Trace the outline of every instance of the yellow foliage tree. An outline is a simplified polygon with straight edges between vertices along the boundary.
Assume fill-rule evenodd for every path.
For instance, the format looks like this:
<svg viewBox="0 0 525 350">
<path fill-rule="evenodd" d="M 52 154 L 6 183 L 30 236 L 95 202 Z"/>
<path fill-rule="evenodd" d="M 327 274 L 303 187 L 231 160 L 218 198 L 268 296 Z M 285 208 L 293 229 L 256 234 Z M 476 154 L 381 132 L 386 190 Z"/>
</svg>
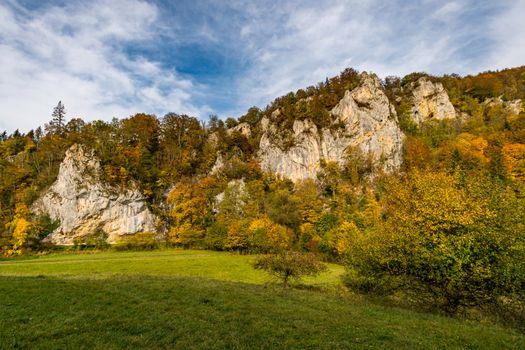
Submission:
<svg viewBox="0 0 525 350">
<path fill-rule="evenodd" d="M 475 200 L 464 190 L 457 186 L 457 180 L 454 176 L 441 173 L 425 173 L 417 171 L 409 175 L 406 182 L 393 181 L 388 195 L 387 210 L 392 223 L 399 227 L 417 228 L 422 232 L 431 235 L 439 232 L 444 233 L 453 233 L 458 230 L 491 217 L 492 213 L 487 208 L 486 204 Z"/>
<path fill-rule="evenodd" d="M 228 229 L 227 248 L 244 252 L 262 252 L 279 251 L 289 249 L 290 247 L 292 235 L 291 231 L 285 227 L 274 223 L 268 216 L 261 216 L 252 220 L 247 219 L 231 223 Z"/>
<path fill-rule="evenodd" d="M 424 292 L 430 294 L 447 312 L 455 312 L 458 307 L 482 302 L 490 298 L 491 285 L 498 263 L 493 262 L 499 259 L 497 247 L 503 236 L 497 234 L 492 227 L 496 214 L 491 208 L 490 197 L 484 192 L 490 184 L 462 183 L 461 177 L 444 173 L 436 173 L 416 171 L 407 175 L 404 181 L 393 179 L 387 186 L 385 201 L 386 221 L 377 229 L 364 234 L 356 232 L 355 238 L 351 239 L 349 259 L 351 265 L 363 279 L 359 283 L 368 290 L 375 288 L 384 289 L 411 288 L 419 293 Z"/>
<path fill-rule="evenodd" d="M 7 256 L 16 255 L 20 255 L 23 251 L 23 247 L 27 240 L 33 225 L 28 219 L 29 209 L 25 204 L 21 203 L 17 203 L 15 210 L 15 215 L 12 221 L 6 224 L 6 229 L 11 232 L 12 236 L 12 244 L 11 248 L 7 252 Z"/>
<path fill-rule="evenodd" d="M 479 164 L 485 166 L 491 161 L 486 152 L 488 145 L 488 141 L 484 138 L 480 136 L 478 137 L 469 133 L 461 133 L 458 137 L 456 141 L 456 146 L 462 157 L 466 160 L 470 161 L 474 164 Z"/>
<path fill-rule="evenodd" d="M 360 232 L 359 228 L 355 224 L 354 222 L 349 222 L 345 221 L 332 230 L 328 234 L 328 246 L 336 256 L 343 257 L 347 254 L 354 239 Z"/>
<path fill-rule="evenodd" d="M 283 226 L 276 224 L 268 216 L 262 216 L 255 219 L 250 223 L 249 228 L 250 235 L 260 247 L 267 251 L 272 250 L 283 250 L 289 248 L 292 235 L 290 231 Z"/>
<path fill-rule="evenodd" d="M 205 178 L 196 182 L 189 181 L 178 183 L 172 191 L 168 195 L 167 201 L 173 207 L 170 211 L 170 216 L 173 220 L 173 226 L 170 230 L 169 235 L 169 240 L 176 244 L 187 245 L 193 245 L 200 239 L 204 238 L 205 226 L 206 221 L 211 214 L 211 209 L 213 205 L 213 189 L 216 184 L 212 178 Z"/>
<path fill-rule="evenodd" d="M 502 148 L 503 160 L 504 165 L 510 178 L 514 181 L 521 182 L 525 182 L 525 144 L 521 144 L 507 144 Z"/>
<path fill-rule="evenodd" d="M 318 192 L 317 185 L 314 180 L 310 179 L 300 181 L 295 184 L 295 190 L 294 194 L 298 199 L 298 210 L 303 222 L 312 224 L 316 222 L 322 214 L 323 208 L 323 203 L 320 197 L 320 193 Z"/>
</svg>

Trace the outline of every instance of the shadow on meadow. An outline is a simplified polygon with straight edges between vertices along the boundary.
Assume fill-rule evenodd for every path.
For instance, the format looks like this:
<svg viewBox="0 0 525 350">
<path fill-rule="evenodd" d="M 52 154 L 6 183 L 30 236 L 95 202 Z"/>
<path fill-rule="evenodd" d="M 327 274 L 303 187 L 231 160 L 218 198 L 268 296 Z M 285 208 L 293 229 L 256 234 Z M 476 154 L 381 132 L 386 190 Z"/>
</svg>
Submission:
<svg viewBox="0 0 525 350">
<path fill-rule="evenodd" d="M 358 303 L 313 290 L 284 290 L 278 287 L 220 281 L 193 277 L 123 276 L 108 278 L 53 278 L 42 276 L 25 277 L 11 276 L 0 277 L 0 299 L 3 303 L 0 318 L 0 348 L 135 348 L 139 347 L 158 348 L 359 348 L 367 347 L 378 348 L 524 348 L 525 336 L 515 331 L 496 326 L 465 322 L 443 317 L 365 303 Z"/>
</svg>

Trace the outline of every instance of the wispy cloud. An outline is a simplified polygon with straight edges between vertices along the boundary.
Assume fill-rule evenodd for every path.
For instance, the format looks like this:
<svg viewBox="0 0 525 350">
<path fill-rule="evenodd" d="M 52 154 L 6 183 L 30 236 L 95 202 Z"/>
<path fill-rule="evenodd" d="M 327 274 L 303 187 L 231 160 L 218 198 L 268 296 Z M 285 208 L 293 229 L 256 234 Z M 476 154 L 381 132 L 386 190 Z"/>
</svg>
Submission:
<svg viewBox="0 0 525 350">
<path fill-rule="evenodd" d="M 239 89 L 242 100 L 254 105 L 264 105 L 276 96 L 323 80 L 350 66 L 362 70 L 373 71 L 381 76 L 394 75 L 403 75 L 416 71 L 425 71 L 433 74 L 456 73 L 464 74 L 473 73 L 491 64 L 493 69 L 505 67 L 505 62 L 491 59 L 496 40 L 501 40 L 504 47 L 506 41 L 492 36 L 491 25 L 493 21 L 507 21 L 508 14 L 504 10 L 508 4 L 489 1 L 443 1 L 439 0 L 405 1 L 348 1 L 329 0 L 325 1 L 299 1 L 291 2 L 266 16 L 259 17 L 259 23 L 251 24 L 241 32 L 241 37 L 247 41 L 246 47 L 252 47 L 253 63 L 249 71 L 239 82 Z M 518 28 L 518 20 L 513 30 L 516 34 L 512 40 L 522 42 L 525 30 Z M 520 45 L 515 56 L 525 59 Z M 517 20 L 524 11 L 515 9 L 514 16 Z M 519 59 L 513 59 L 512 64 L 516 65 Z M 275 24 L 275 18 L 279 18 L 280 24 Z M 260 5 L 260 12 L 266 11 Z M 259 31 L 251 30 L 258 27 Z"/>
<path fill-rule="evenodd" d="M 37 10 L 31 11 L 12 5 L 0 5 L 0 76 L 0 128 L 29 130 L 48 121 L 53 107 L 60 100 L 64 101 L 70 117 L 80 116 L 89 120 L 101 118 L 124 117 L 140 111 L 151 113 L 165 113 L 169 111 L 176 111 L 198 115 L 209 109 L 206 105 L 196 107 L 192 102 L 192 93 L 199 88 L 190 80 L 180 77 L 176 71 L 164 69 L 160 63 L 151 57 L 136 56 L 132 58 L 125 53 L 126 46 L 155 40 L 159 29 L 156 24 L 159 15 L 157 7 L 142 1 L 134 0 L 118 0 L 113 1 L 71 2 L 63 7 L 51 4 Z"/>
<path fill-rule="evenodd" d="M 511 4 L 504 12 L 490 23 L 490 35 L 493 40 L 494 45 L 490 57 L 487 61 L 484 69 L 494 69 L 494 66 L 499 68 L 510 67 L 525 65 L 525 28 L 524 24 L 525 14 L 525 0 L 509 1 Z"/>
<path fill-rule="evenodd" d="M 170 111 L 195 115 L 204 118 L 211 113 L 238 116 L 254 105 L 262 108 L 276 97 L 293 90 L 315 84 L 349 67 L 375 72 L 381 76 L 406 74 L 415 71 L 425 71 L 432 74 L 456 73 L 470 74 L 489 69 L 498 69 L 525 64 L 525 28 L 522 24 L 525 0 L 416 0 L 412 1 L 348 0 L 292 0 L 288 1 L 248 0 L 215 1 L 120 0 L 72 1 L 53 0 L 37 2 L 37 7 L 25 6 L 34 2 L 22 0 L 5 0 L 0 9 L 0 128 L 28 130 L 47 121 L 57 100 L 65 102 L 69 117 L 80 116 L 86 119 L 124 117 L 137 112 L 163 114 Z"/>
</svg>

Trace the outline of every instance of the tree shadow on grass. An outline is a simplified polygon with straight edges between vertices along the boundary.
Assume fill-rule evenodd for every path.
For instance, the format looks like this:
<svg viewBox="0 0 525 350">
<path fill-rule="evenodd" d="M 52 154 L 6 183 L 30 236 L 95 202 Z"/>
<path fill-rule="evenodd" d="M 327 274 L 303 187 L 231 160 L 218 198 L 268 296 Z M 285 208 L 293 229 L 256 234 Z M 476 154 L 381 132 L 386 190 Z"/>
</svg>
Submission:
<svg viewBox="0 0 525 350">
<path fill-rule="evenodd" d="M 259 285 L 186 277 L 122 276 L 107 278 L 68 278 L 4 276 L 0 277 L 0 348 L 99 348 L 103 349 L 156 348 L 295 348 L 299 349 L 310 348 L 439 348 L 475 346 L 501 348 L 515 343 L 518 348 L 525 347 L 525 336 L 516 335 L 513 331 L 487 325 L 474 325 L 437 317 L 427 317 L 405 310 L 347 303 L 331 294 L 312 292 L 310 286 L 303 290 L 292 289 L 282 292 Z"/>
</svg>

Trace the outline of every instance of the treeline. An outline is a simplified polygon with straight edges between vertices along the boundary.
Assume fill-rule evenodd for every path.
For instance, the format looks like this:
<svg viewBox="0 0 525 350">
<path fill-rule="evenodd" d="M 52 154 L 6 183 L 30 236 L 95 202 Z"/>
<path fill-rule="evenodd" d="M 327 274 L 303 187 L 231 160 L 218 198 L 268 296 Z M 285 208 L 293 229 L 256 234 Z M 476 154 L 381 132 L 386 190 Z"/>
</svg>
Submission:
<svg viewBox="0 0 525 350">
<path fill-rule="evenodd" d="M 378 293 L 403 293 L 436 305 L 449 312 L 489 302 L 522 307 L 525 281 L 525 113 L 508 108 L 506 101 L 524 97 L 525 67 L 498 72 L 484 73 L 474 77 L 429 77 L 443 83 L 457 109 L 465 114 L 459 119 L 406 128 L 404 163 L 398 174 L 381 174 L 367 158 L 354 149 L 349 149 L 346 166 L 325 162 L 317 179 L 295 183 L 262 172 L 255 158 L 260 134 L 260 118 L 273 115 L 285 126 L 296 118 L 310 118 L 319 126 L 330 125 L 329 111 L 347 91 L 359 84 L 358 73 L 350 68 L 335 78 L 278 99 L 263 111 L 253 107 L 238 120 L 212 117 L 205 123 L 189 116 L 170 113 L 161 118 L 140 113 L 122 120 L 85 122 L 80 119 L 65 120 L 55 113 L 49 126 L 26 133 L 0 134 L 0 246 L 4 255 L 38 248 L 40 240 L 56 226 L 47 219 L 30 217 L 29 208 L 40 192 L 54 181 L 66 149 L 77 142 L 95 150 L 102 163 L 104 180 L 124 188 L 131 180 L 139 184 L 152 210 L 165 224 L 165 243 L 183 247 L 238 251 L 244 253 L 268 253 L 289 249 L 322 254 L 326 259 L 346 263 L 349 269 L 347 284 L 361 290 Z M 399 115 L 403 113 L 404 89 L 425 74 L 416 73 L 403 78 L 390 77 L 383 82 L 386 93 L 395 102 Z M 241 121 L 251 125 L 250 134 L 234 129 Z M 211 172 L 219 156 L 223 166 Z"/>
<path fill-rule="evenodd" d="M 184 178 L 193 178 L 208 173 L 216 159 L 218 151 L 223 150 L 235 155 L 240 151 L 249 148 L 247 140 L 237 133 L 227 133 L 225 124 L 216 117 L 211 118 L 207 125 L 192 117 L 170 113 L 159 119 L 153 115 L 138 114 L 122 120 L 85 122 L 77 118 L 67 121 L 61 116 L 50 121 L 43 130 L 39 128 L 26 134 L 15 131 L 12 135 L 0 134 L 0 247 L 4 253 L 11 251 L 17 234 L 20 230 L 30 232 L 30 236 L 38 237 L 50 231 L 36 224 L 17 228 L 20 217 L 29 220 L 29 208 L 43 190 L 55 180 L 66 150 L 75 143 L 80 143 L 94 150 L 101 161 L 103 172 L 103 181 L 124 187 L 128 186 L 130 181 L 137 182 L 155 213 L 165 218 L 164 202 L 165 192 L 174 184 Z M 242 177 L 246 157 L 235 158 L 231 161 L 239 163 L 238 167 L 232 170 L 238 177 Z M 215 142 L 209 141 L 212 134 Z"/>
</svg>

